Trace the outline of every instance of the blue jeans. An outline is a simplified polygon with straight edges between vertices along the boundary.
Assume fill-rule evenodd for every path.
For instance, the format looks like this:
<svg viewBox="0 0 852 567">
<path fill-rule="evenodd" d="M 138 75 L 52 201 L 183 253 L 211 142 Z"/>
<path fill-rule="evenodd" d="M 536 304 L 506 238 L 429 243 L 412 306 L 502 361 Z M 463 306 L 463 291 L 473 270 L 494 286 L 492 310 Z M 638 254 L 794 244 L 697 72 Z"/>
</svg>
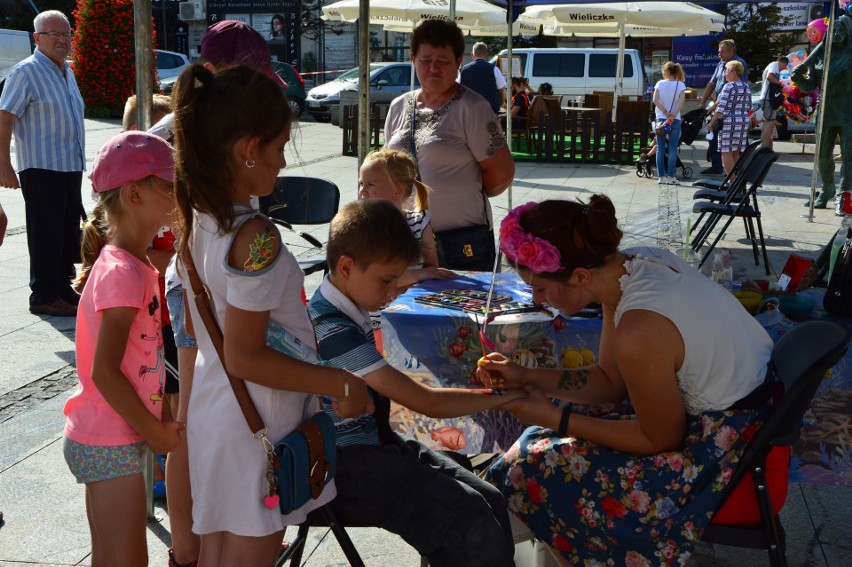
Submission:
<svg viewBox="0 0 852 567">
<path fill-rule="evenodd" d="M 714 135 L 713 139 L 708 142 L 707 158 L 710 162 L 713 169 L 719 170 L 723 170 L 721 155 L 718 149 L 718 132 Z"/>
<path fill-rule="evenodd" d="M 676 119 L 671 123 L 671 130 L 667 136 L 656 136 L 656 142 L 657 146 L 656 159 L 657 171 L 658 177 L 675 177 L 675 173 L 679 141 L 681 136 L 681 121 Z"/>
</svg>

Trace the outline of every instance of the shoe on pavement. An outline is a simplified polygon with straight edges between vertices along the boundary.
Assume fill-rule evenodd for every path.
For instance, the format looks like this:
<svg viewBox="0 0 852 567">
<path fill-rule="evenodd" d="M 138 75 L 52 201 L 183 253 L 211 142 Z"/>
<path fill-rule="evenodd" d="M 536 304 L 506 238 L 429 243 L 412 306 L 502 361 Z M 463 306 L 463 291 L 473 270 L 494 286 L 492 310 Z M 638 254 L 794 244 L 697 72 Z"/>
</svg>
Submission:
<svg viewBox="0 0 852 567">
<path fill-rule="evenodd" d="M 668 178 L 668 183 L 671 185 L 679 185 L 679 182 L 677 178 L 675 177 L 672 177 Z"/>
<path fill-rule="evenodd" d="M 663 176 L 664 177 L 659 177 L 658 182 L 658 184 L 663 185 L 669 184 L 668 179 L 667 177 Z"/>
<path fill-rule="evenodd" d="M 725 173 L 723 169 L 719 169 L 711 167 L 705 169 L 700 172 L 701 175 L 721 175 Z"/>
<path fill-rule="evenodd" d="M 32 314 L 56 316 L 61 317 L 73 317 L 77 315 L 77 306 L 72 305 L 62 299 L 58 299 L 51 302 L 30 306 L 29 310 Z"/>
</svg>

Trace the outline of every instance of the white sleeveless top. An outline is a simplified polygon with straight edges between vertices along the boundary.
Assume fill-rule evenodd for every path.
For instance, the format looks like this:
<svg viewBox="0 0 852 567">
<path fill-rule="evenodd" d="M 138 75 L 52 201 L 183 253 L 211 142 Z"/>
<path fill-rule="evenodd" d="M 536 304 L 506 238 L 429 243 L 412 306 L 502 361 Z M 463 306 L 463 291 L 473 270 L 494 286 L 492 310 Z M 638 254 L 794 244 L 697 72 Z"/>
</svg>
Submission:
<svg viewBox="0 0 852 567">
<path fill-rule="evenodd" d="M 730 292 L 697 271 L 679 257 L 665 250 L 654 248 L 633 248 L 623 252 L 632 258 L 625 262 L 627 273 L 619 280 L 623 294 L 615 312 L 616 328 L 626 310 L 640 309 L 659 313 L 671 321 L 681 334 L 686 349 L 683 364 L 676 375 L 688 415 L 696 415 L 702 412 L 726 409 L 747 395 L 764 381 L 773 344 L 767 332 L 742 306 Z"/>
<path fill-rule="evenodd" d="M 309 511 L 333 499 L 337 491 L 333 483 L 327 485 L 318 499 L 284 517 L 278 508 L 268 509 L 262 501 L 268 489 L 265 477 L 267 460 L 260 442 L 253 438 L 216 352 L 193 302 L 189 303 L 199 350 L 189 405 L 187 429 L 193 504 L 193 532 L 200 534 L 227 531 L 244 536 L 264 536 L 302 522 Z M 229 267 L 227 258 L 234 236 L 242 222 L 260 213 L 244 207 L 237 207 L 238 217 L 231 232 L 223 235 L 219 232 L 213 217 L 196 214 L 190 249 L 200 276 L 211 292 L 216 315 L 221 327 L 227 304 L 248 311 L 270 311 L 270 317 L 308 345 L 315 345 L 313 329 L 300 296 L 304 278 L 296 260 L 282 243 L 279 256 L 268 266 L 258 272 L 246 272 Z M 276 442 L 320 408 L 315 395 L 274 389 L 246 382 L 250 395 L 267 428 L 270 441 Z"/>
</svg>

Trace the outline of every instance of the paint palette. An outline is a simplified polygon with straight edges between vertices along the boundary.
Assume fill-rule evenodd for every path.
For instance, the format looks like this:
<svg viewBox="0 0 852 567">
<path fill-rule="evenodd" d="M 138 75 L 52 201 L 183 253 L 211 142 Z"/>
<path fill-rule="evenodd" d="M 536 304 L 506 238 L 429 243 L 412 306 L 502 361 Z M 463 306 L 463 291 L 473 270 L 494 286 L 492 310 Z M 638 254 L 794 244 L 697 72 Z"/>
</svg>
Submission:
<svg viewBox="0 0 852 567">
<path fill-rule="evenodd" d="M 442 292 L 421 296 L 415 298 L 416 302 L 427 305 L 481 314 L 485 312 L 488 292 L 479 290 L 461 289 L 459 290 L 446 290 Z M 489 307 L 489 314 L 497 315 L 511 313 L 518 313 L 540 310 L 535 304 L 513 300 L 509 295 L 494 294 Z"/>
</svg>

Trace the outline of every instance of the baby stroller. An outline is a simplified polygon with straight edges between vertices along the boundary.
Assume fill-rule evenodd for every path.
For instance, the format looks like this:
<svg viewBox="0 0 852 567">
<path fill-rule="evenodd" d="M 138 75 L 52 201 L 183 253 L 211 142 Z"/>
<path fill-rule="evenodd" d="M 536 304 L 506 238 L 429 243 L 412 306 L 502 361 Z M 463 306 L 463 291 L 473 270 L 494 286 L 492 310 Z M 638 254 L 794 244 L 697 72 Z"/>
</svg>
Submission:
<svg viewBox="0 0 852 567">
<path fill-rule="evenodd" d="M 683 114 L 681 118 L 681 137 L 678 144 L 691 145 L 696 138 L 702 127 L 706 113 L 702 107 Z M 640 157 L 636 162 L 636 175 L 642 177 L 653 178 L 656 161 L 652 156 L 648 156 L 648 154 L 654 146 L 640 149 Z M 681 174 L 683 179 L 690 179 L 693 174 L 692 168 L 684 165 L 678 154 L 676 168 L 681 168 Z"/>
</svg>

